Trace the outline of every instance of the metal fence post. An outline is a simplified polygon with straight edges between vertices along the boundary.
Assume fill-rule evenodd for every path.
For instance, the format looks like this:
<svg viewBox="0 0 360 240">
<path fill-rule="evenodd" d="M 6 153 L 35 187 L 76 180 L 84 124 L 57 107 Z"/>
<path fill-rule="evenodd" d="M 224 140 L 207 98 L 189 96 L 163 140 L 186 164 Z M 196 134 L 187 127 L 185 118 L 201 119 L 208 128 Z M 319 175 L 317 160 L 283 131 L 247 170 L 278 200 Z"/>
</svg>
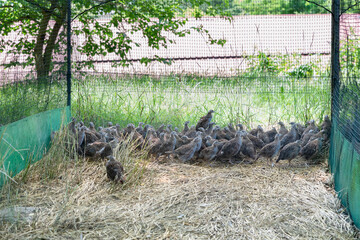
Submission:
<svg viewBox="0 0 360 240">
<path fill-rule="evenodd" d="M 335 86 L 338 86 L 340 82 L 340 62 L 339 60 L 340 56 L 339 52 L 340 26 L 340 4 L 341 0 L 332 0 L 332 30 L 331 35 L 332 33 L 331 46 L 331 91 L 332 111 L 333 113 L 333 108 L 334 92 Z"/>
<path fill-rule="evenodd" d="M 67 3 L 67 46 L 67 106 L 70 106 L 71 104 L 71 0 L 68 0 Z"/>
</svg>

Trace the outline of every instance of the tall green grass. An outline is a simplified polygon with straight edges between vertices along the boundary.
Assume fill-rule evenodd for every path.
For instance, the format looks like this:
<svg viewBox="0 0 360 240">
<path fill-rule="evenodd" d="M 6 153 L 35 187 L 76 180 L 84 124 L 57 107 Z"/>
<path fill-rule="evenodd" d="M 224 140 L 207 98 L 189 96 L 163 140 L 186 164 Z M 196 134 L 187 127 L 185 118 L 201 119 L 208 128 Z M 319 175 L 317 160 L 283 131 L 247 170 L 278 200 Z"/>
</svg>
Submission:
<svg viewBox="0 0 360 240">
<path fill-rule="evenodd" d="M 271 76 L 232 77 L 205 77 L 189 75 L 185 76 L 174 75 L 156 77 L 148 76 L 85 75 L 73 78 L 72 107 L 72 113 L 77 119 L 87 122 L 92 121 L 99 125 L 104 125 L 108 120 L 126 127 L 128 123 L 144 122 L 157 126 L 163 123 L 181 127 L 187 119 L 193 124 L 210 109 L 215 110 L 214 121 L 221 125 L 225 125 L 230 122 L 235 123 L 241 123 L 249 127 L 259 124 L 270 125 L 280 120 L 287 122 L 293 121 L 304 122 L 310 119 L 321 120 L 325 114 L 330 114 L 330 79 L 326 77 L 316 77 L 306 78 Z M 66 106 L 66 84 L 64 79 L 59 81 L 52 81 L 48 84 L 29 81 L 0 87 L 0 124 L 5 124 L 46 110 Z"/>
<path fill-rule="evenodd" d="M 41 112 L 65 106 L 66 102 L 66 82 L 49 78 L 46 82 L 39 82 L 34 79 L 30 79 L 20 82 L 0 86 L 0 124 L 4 125 L 21 119 Z"/>
<path fill-rule="evenodd" d="M 320 122 L 324 115 L 330 113 L 330 79 L 325 77 L 303 78 L 279 77 L 267 76 L 246 78 L 242 77 L 223 78 L 217 77 L 181 76 L 164 76 L 155 78 L 147 76 L 137 77 L 123 77 L 103 75 L 99 76 L 88 76 L 74 81 L 74 87 L 72 107 L 72 114 L 85 122 L 92 121 L 102 126 L 109 120 L 124 126 L 129 123 L 145 122 L 157 126 L 163 123 L 175 126 L 182 126 L 184 122 L 188 120 L 193 124 L 210 109 L 215 110 L 214 121 L 221 126 L 230 123 L 241 123 L 249 127 L 259 124 L 270 125 L 280 120 L 287 122 L 293 121 L 304 122 L 313 119 Z"/>
</svg>

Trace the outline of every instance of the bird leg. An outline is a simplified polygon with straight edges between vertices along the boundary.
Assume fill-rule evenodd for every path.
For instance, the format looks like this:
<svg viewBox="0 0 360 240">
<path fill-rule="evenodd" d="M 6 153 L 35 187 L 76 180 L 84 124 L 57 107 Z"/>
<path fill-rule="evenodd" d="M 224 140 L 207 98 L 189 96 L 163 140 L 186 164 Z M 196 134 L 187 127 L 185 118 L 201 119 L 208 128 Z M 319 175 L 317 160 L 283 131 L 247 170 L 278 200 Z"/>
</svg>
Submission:
<svg viewBox="0 0 360 240">
<path fill-rule="evenodd" d="M 235 165 L 237 163 L 232 160 L 234 159 L 229 158 L 229 160 L 228 160 L 231 165 Z"/>
<path fill-rule="evenodd" d="M 156 155 L 155 161 L 159 161 L 161 154 L 159 153 L 157 154 Z"/>
</svg>

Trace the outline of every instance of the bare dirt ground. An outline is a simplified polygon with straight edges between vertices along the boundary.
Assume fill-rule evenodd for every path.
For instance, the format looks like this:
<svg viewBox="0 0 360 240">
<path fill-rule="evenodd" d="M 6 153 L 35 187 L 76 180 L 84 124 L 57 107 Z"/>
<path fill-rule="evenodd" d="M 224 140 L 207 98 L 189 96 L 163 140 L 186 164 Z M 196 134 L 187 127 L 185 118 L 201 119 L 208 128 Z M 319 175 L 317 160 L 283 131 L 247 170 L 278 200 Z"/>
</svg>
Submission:
<svg viewBox="0 0 360 240">
<path fill-rule="evenodd" d="M 331 180 L 325 165 L 307 166 L 300 160 L 294 160 L 292 167 L 287 167 L 287 161 L 272 168 L 264 160 L 252 165 L 248 164 L 227 165 L 223 164 L 183 164 L 172 160 L 164 162 L 151 162 L 147 164 L 145 173 L 139 184 L 122 187 L 108 181 L 103 163 L 84 161 L 67 168 L 64 174 L 51 181 L 44 181 L 37 175 L 30 176 L 26 183 L 16 187 L 16 197 L 10 204 L 17 206 L 36 207 L 31 220 L 26 222 L 4 222 L 0 226 L 0 236 L 4 239 L 355 239 L 359 236 L 331 190 Z M 0 209 L 6 207 L 6 195 L 0 202 Z"/>
</svg>

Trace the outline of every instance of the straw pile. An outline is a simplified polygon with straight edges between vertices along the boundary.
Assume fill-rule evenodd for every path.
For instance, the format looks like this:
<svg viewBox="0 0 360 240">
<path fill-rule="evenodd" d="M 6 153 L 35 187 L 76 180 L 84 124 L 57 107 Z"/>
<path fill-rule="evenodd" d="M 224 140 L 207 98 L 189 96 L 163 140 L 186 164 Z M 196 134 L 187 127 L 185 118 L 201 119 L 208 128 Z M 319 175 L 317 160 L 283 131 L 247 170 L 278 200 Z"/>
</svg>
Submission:
<svg viewBox="0 0 360 240">
<path fill-rule="evenodd" d="M 33 207 L 39 209 L 30 222 L 4 223 L 0 225 L 0 235 L 5 239 L 210 239 L 348 239 L 355 239 L 357 234 L 352 226 L 348 216 L 344 215 L 337 199 L 324 183 L 330 183 L 329 175 L 325 171 L 325 166 L 318 166 L 305 167 L 301 162 L 295 167 L 289 168 L 280 166 L 272 168 L 260 161 L 253 165 L 216 166 L 183 164 L 175 161 L 163 163 L 153 162 L 147 165 L 145 174 L 139 185 L 125 186 L 111 183 L 107 178 L 103 163 L 83 161 L 67 168 L 65 172 L 54 180 L 44 182 L 39 176 L 31 175 L 26 184 L 16 187 L 15 193 L 10 194 L 11 205 Z M 9 204 L 7 198 L 1 198 L 0 209 Z"/>
</svg>

